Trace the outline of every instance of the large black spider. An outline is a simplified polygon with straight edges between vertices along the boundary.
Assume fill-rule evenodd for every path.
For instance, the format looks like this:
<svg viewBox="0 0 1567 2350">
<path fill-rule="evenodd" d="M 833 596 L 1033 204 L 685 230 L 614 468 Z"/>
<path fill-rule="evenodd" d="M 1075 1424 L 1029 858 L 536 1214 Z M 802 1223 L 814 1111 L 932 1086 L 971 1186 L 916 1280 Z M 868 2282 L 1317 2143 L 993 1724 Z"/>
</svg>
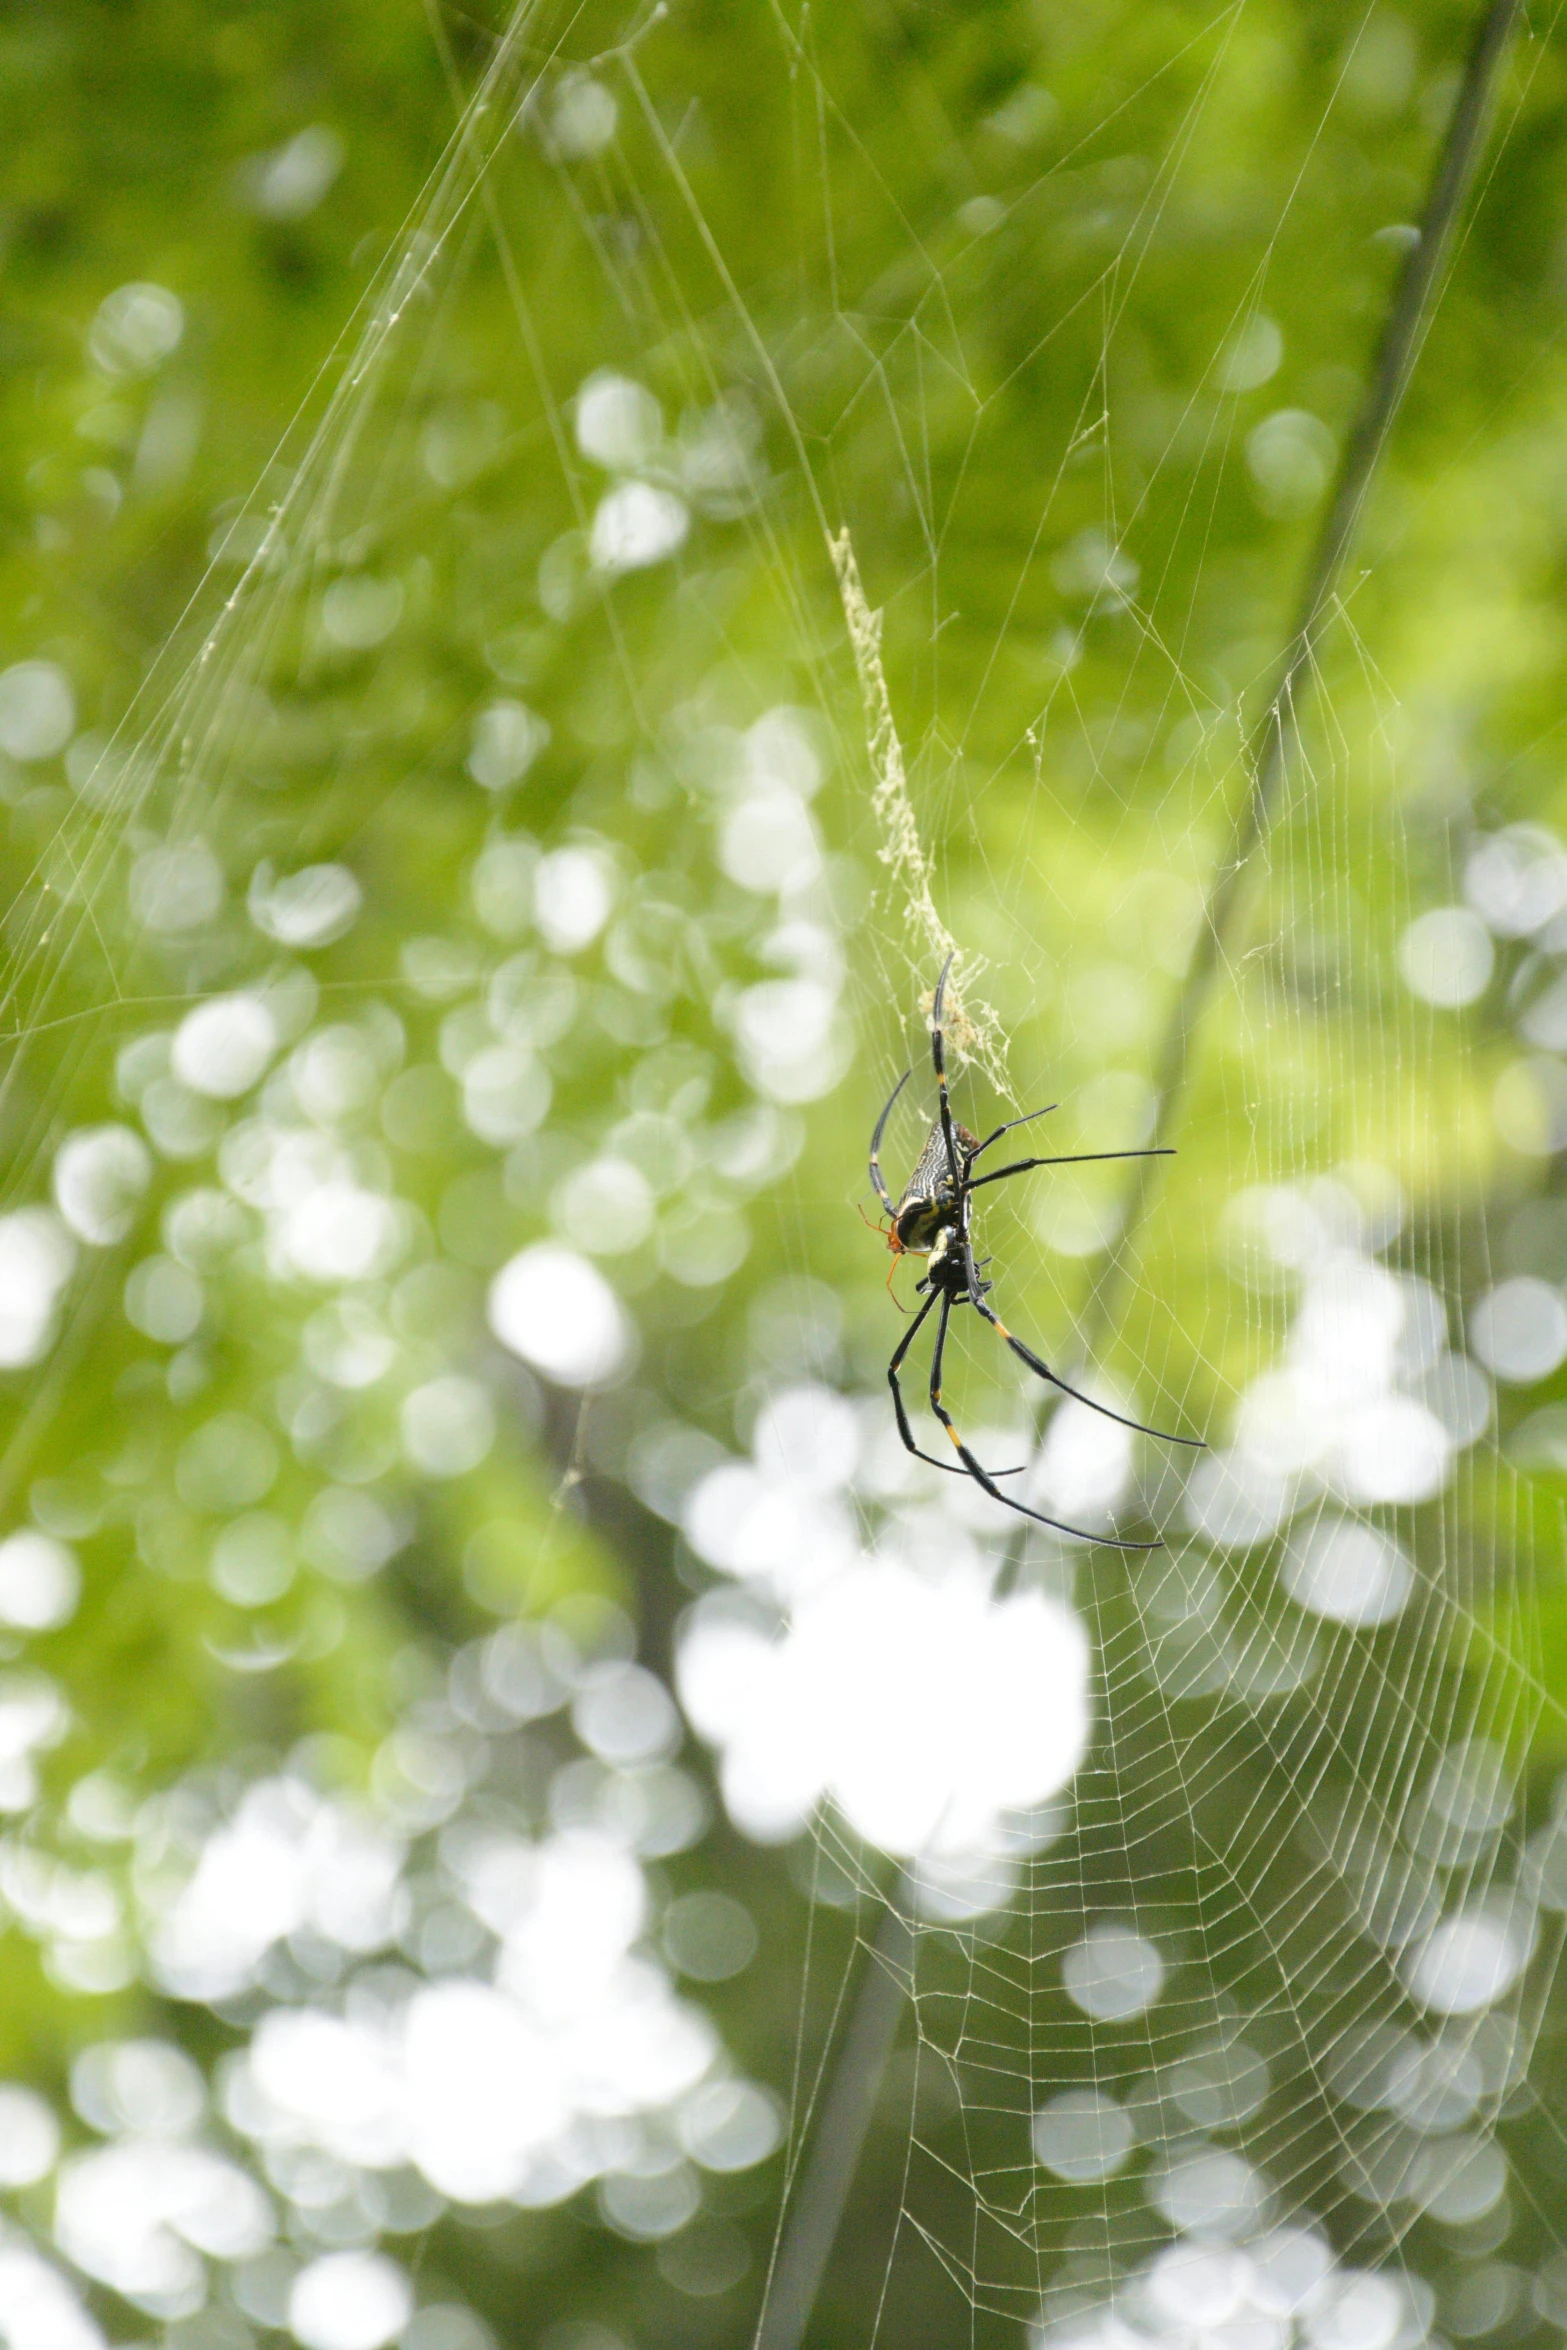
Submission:
<svg viewBox="0 0 1567 2350">
<path fill-rule="evenodd" d="M 952 1117 L 944 1061 L 943 994 L 953 957 L 949 954 L 936 987 L 932 1008 L 932 1059 L 938 1090 L 938 1116 L 901 1198 L 894 1204 L 880 1169 L 879 1149 L 888 1118 L 913 1070 L 905 1071 L 875 1122 L 869 1154 L 869 1175 L 889 1220 L 887 1243 L 895 1255 L 924 1254 L 928 1268 L 916 1288 L 926 1296 L 888 1364 L 888 1374 L 901 1441 L 912 1454 L 949 1473 L 966 1474 L 1003 1505 L 1052 1529 L 1092 1540 L 1106 1540 L 1047 1517 L 1003 1493 L 994 1478 L 1023 1473 L 1021 1468 L 987 1471 L 962 1440 L 941 1398 L 942 1363 L 953 1306 L 968 1304 L 996 1330 L 1014 1354 L 1041 1379 L 1108 1418 L 1160 1440 L 1202 1449 L 1203 1440 L 1155 1430 L 1116 1412 L 1068 1384 L 1003 1324 L 986 1300 L 993 1284 L 983 1279 L 971 1238 L 972 1194 L 980 1187 L 1044 1166 L 1173 1154 L 1167 1149 L 1031 1157 L 974 1177 L 972 1166 L 1004 1134 L 1043 1115 L 1056 1104 L 1007 1122 L 980 1141 Z M 926 1453 L 916 1444 L 897 1375 L 927 1315 L 940 1306 L 930 1369 L 929 1403 L 959 1456 L 957 1465 Z M 1115 1547 L 1144 1550 L 1161 1547 L 1159 1543 L 1117 1542 Z"/>
</svg>

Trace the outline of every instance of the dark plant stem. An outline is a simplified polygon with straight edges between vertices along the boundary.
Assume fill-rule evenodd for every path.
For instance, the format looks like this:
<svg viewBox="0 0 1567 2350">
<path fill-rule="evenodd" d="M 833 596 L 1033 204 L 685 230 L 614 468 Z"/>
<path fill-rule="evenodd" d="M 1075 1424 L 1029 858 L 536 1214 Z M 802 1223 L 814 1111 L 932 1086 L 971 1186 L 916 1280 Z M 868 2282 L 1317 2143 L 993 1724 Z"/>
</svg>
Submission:
<svg viewBox="0 0 1567 2350">
<path fill-rule="evenodd" d="M 1153 1143 L 1165 1147 L 1180 1124 L 1188 1087 L 1192 1042 L 1232 943 L 1241 910 L 1242 885 L 1253 854 L 1269 833 L 1298 729 L 1298 703 L 1332 612 L 1348 551 L 1421 346 L 1454 231 L 1476 166 L 1517 12 L 1517 0 L 1494 0 L 1479 22 L 1427 197 L 1417 241 L 1407 255 L 1388 312 L 1367 389 L 1348 441 L 1268 703 L 1247 743 L 1244 767 L 1249 780 L 1207 894 L 1200 936 L 1153 1065 L 1159 1106 Z M 855 2006 L 782 2230 L 755 2339 L 755 2350 L 799 2350 L 843 2216 L 878 2092 L 912 1983 L 913 1928 L 894 1898 L 864 1964 Z M 1091 1362 L 1116 1323 L 1129 1267 L 1162 1163 L 1151 1155 L 1136 1162 L 1121 1227 L 1124 1244 L 1099 1290 L 1085 1329 L 1084 1359 Z"/>
<path fill-rule="evenodd" d="M 1456 224 L 1482 148 L 1497 82 L 1517 14 L 1517 0 L 1494 0 L 1478 25 L 1432 179 L 1417 236 L 1402 267 L 1361 406 L 1352 428 L 1269 699 L 1246 744 L 1242 770 L 1250 780 L 1232 819 L 1229 841 L 1210 881 L 1194 953 L 1156 1054 L 1151 1072 L 1158 1104 L 1153 1142 L 1160 1150 L 1171 1143 L 1185 1112 L 1193 1040 L 1231 949 L 1244 908 L 1242 886 L 1253 855 L 1271 828 L 1298 731 L 1299 707 L 1333 611 L 1348 551 L 1418 357 Z M 1138 1162 L 1127 1186 L 1117 1255 L 1099 1284 L 1082 1326 L 1083 1361 L 1092 1362 L 1116 1325 L 1138 1238 L 1164 1167 L 1156 1156 Z"/>
<path fill-rule="evenodd" d="M 821 2102 L 814 2132 L 786 2213 L 757 2328 L 754 2350 L 797 2350 L 807 2327 L 850 2193 L 874 2107 L 913 1983 L 914 1930 L 903 1905 L 906 1895 L 901 1887 L 888 1901 L 874 1942 L 864 1956 L 860 1981 L 838 2059 Z"/>
</svg>

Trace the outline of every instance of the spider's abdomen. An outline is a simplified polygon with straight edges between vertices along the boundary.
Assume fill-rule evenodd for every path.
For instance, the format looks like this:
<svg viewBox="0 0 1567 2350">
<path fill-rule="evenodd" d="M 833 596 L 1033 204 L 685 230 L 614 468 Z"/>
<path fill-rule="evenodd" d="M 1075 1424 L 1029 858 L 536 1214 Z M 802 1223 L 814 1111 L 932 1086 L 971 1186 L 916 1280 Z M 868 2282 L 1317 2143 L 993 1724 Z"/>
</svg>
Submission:
<svg viewBox="0 0 1567 2350">
<path fill-rule="evenodd" d="M 952 1224 L 958 1200 L 940 1121 L 935 1122 L 895 1212 L 895 1237 L 900 1248 L 907 1253 L 929 1253 L 942 1229 Z M 977 1145 L 975 1137 L 954 1121 L 954 1135 L 958 1145 L 962 1172 L 966 1172 L 968 1161 Z"/>
</svg>

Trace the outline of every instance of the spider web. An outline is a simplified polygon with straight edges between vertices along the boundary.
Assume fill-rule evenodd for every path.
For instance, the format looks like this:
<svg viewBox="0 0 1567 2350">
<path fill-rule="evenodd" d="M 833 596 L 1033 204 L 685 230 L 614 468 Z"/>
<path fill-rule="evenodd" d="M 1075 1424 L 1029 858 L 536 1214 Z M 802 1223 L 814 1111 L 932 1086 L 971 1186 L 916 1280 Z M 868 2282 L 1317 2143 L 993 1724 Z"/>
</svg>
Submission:
<svg viewBox="0 0 1567 2350">
<path fill-rule="evenodd" d="M 49 1189 L 97 1282 L 59 1262 L 53 1338 L 5 1458 L 13 1495 L 71 1458 L 70 1372 L 118 1313 L 125 1242 L 192 1269 L 138 1223 L 193 1171 L 255 1212 L 256 1240 L 201 1260 L 234 1335 L 219 1378 L 169 1362 L 153 1446 L 175 1501 L 137 1522 L 139 1572 L 253 1506 L 231 1450 L 199 1495 L 192 1434 L 276 1380 L 298 1523 L 328 1486 L 423 1511 L 429 1545 L 481 1594 L 508 1513 L 507 1602 L 549 1607 L 562 1510 L 482 1442 L 499 1406 L 543 1426 L 545 1454 L 680 1527 L 671 1566 L 696 1595 L 672 1651 L 735 1818 L 764 1842 L 801 1824 L 737 1784 L 728 1718 L 697 1686 L 702 1638 L 787 1641 L 813 1596 L 801 1561 L 900 1560 L 916 1580 L 1073 1615 L 1088 1631 L 1091 1733 L 1070 1781 L 957 1841 L 876 1839 L 825 1769 L 799 1876 L 812 1895 L 786 2158 L 798 2182 L 844 2014 L 890 1895 L 909 1913 L 914 2062 L 894 2073 L 822 2309 L 857 2340 L 911 2331 L 932 2292 L 976 2340 L 1190 2334 L 1350 2350 L 1499 2332 L 1556 2308 L 1548 2031 L 1562 1876 L 1550 1586 L 1562 1540 L 1554 1502 L 1513 1475 L 1567 1458 L 1549 1402 L 1561 1236 L 1540 1209 L 1564 1112 L 1552 962 L 1567 851 L 1506 821 L 1538 806 L 1539 729 L 1486 796 L 1455 782 L 1453 658 L 1399 628 L 1476 558 L 1431 481 L 1487 484 L 1484 450 L 1394 459 L 1364 527 L 1370 573 L 1347 584 L 1198 1044 L 1179 1157 L 1130 1234 L 1113 1166 L 997 1186 L 979 1218 L 1002 1310 L 1064 1375 L 1138 1418 L 1214 1440 L 1197 1467 L 1063 1405 L 1034 1457 L 1037 1394 L 984 1334 L 955 1331 L 949 1395 L 983 1459 L 1034 1459 L 1027 1491 L 1159 1553 L 1023 1539 L 961 1480 L 935 1484 L 888 1445 L 881 1365 L 896 1339 L 850 1205 L 873 1114 L 907 1060 L 922 1082 L 935 920 L 983 970 L 1006 1051 L 959 1074 L 965 1124 L 1056 1100 L 1051 1149 L 1135 1149 L 1153 1132 L 1158 1044 L 1174 1013 L 1365 352 L 1349 323 L 1313 342 L 1303 272 L 1334 172 L 1388 121 L 1415 189 L 1457 67 L 1388 19 L 1351 16 L 1271 159 L 1223 298 L 1181 316 L 1215 142 L 1256 65 L 1247 9 L 1224 8 L 1127 64 L 1108 99 L 1063 54 L 973 115 L 861 126 L 867 58 L 779 15 L 742 88 L 774 91 L 796 254 L 724 203 L 737 99 L 713 50 L 677 18 L 632 21 L 595 41 L 524 8 L 462 109 L 448 153 L 257 501 L 223 525 L 211 580 L 124 727 L 96 751 L 12 916 L 8 1087 L 26 1103 L 8 1189 L 25 1220 Z M 401 1267 L 457 1267 L 476 1286 L 547 1230 L 599 1264 L 642 1329 L 642 1370 L 621 1389 L 492 1305 L 490 1330 L 551 1392 L 458 1317 L 415 1323 Z M 874 608 L 914 847 L 888 864 L 861 714 L 828 542 L 846 528 Z M 614 2184 L 676 2177 L 656 2147 L 603 2143 L 579 2169 L 622 2234 L 672 2245 L 691 2212 Z M 1385 302 L 1406 224 L 1366 210 L 1348 274 Z M 386 1383 L 343 1369 L 395 1329 L 407 1350 Z M 143 1155 L 65 1156 L 111 1114 Z M 911 1165 L 924 1133 L 913 1087 L 883 1157 Z M 221 914 L 189 915 L 213 869 L 242 877 Z M 275 1137 L 315 1126 L 342 1144 L 320 1165 Z M 115 928 L 124 889 L 151 917 L 131 950 Z M 1533 87 L 1523 70 L 1502 114 L 1503 157 Z"/>
</svg>

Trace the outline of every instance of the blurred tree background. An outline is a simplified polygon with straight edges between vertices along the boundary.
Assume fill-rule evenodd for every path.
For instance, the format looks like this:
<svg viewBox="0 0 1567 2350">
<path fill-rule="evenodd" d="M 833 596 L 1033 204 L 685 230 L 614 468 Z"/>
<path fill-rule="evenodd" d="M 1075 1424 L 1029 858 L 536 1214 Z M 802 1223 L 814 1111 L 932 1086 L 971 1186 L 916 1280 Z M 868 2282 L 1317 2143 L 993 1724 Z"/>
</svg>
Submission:
<svg viewBox="0 0 1567 2350">
<path fill-rule="evenodd" d="M 1554 13 L 1521 20 L 1499 62 L 1474 182 L 1316 654 L 1276 812 L 1199 997 L 1193 959 L 1346 444 L 1442 157 L 1478 20 L 1458 7 L 1245 0 L 1226 6 L 463 8 L 401 0 L 22 0 L 0 16 L 0 813 L 7 839 L 0 1493 L 0 2331 L 13 2350 L 713 2346 L 751 2337 L 861 1986 L 897 1960 L 869 2131 L 808 2339 L 1126 2342 L 1128 2331 L 1263 2350 L 1548 2339 L 1567 2326 L 1561 2011 L 1552 1978 L 1566 1896 L 1567 804 L 1560 773 L 1567 461 L 1567 51 Z M 1133 1151 L 1158 1131 L 1169 1035 L 1196 1015 L 1177 1159 L 1139 1196 L 1113 1158 L 980 1194 L 999 1309 L 1088 1400 L 1058 1394 L 956 1313 L 946 1400 L 1043 1525 L 907 1457 L 883 1379 L 914 1285 L 877 1240 L 866 1139 L 910 1061 L 882 1156 L 895 1195 L 925 1136 L 929 1000 L 951 942 L 957 1110 L 976 1131 L 1059 1102 L 1038 1153 Z M 846 608 L 828 541 L 846 528 L 869 608 Z M 904 1388 L 930 1434 L 923 1338 Z"/>
</svg>

